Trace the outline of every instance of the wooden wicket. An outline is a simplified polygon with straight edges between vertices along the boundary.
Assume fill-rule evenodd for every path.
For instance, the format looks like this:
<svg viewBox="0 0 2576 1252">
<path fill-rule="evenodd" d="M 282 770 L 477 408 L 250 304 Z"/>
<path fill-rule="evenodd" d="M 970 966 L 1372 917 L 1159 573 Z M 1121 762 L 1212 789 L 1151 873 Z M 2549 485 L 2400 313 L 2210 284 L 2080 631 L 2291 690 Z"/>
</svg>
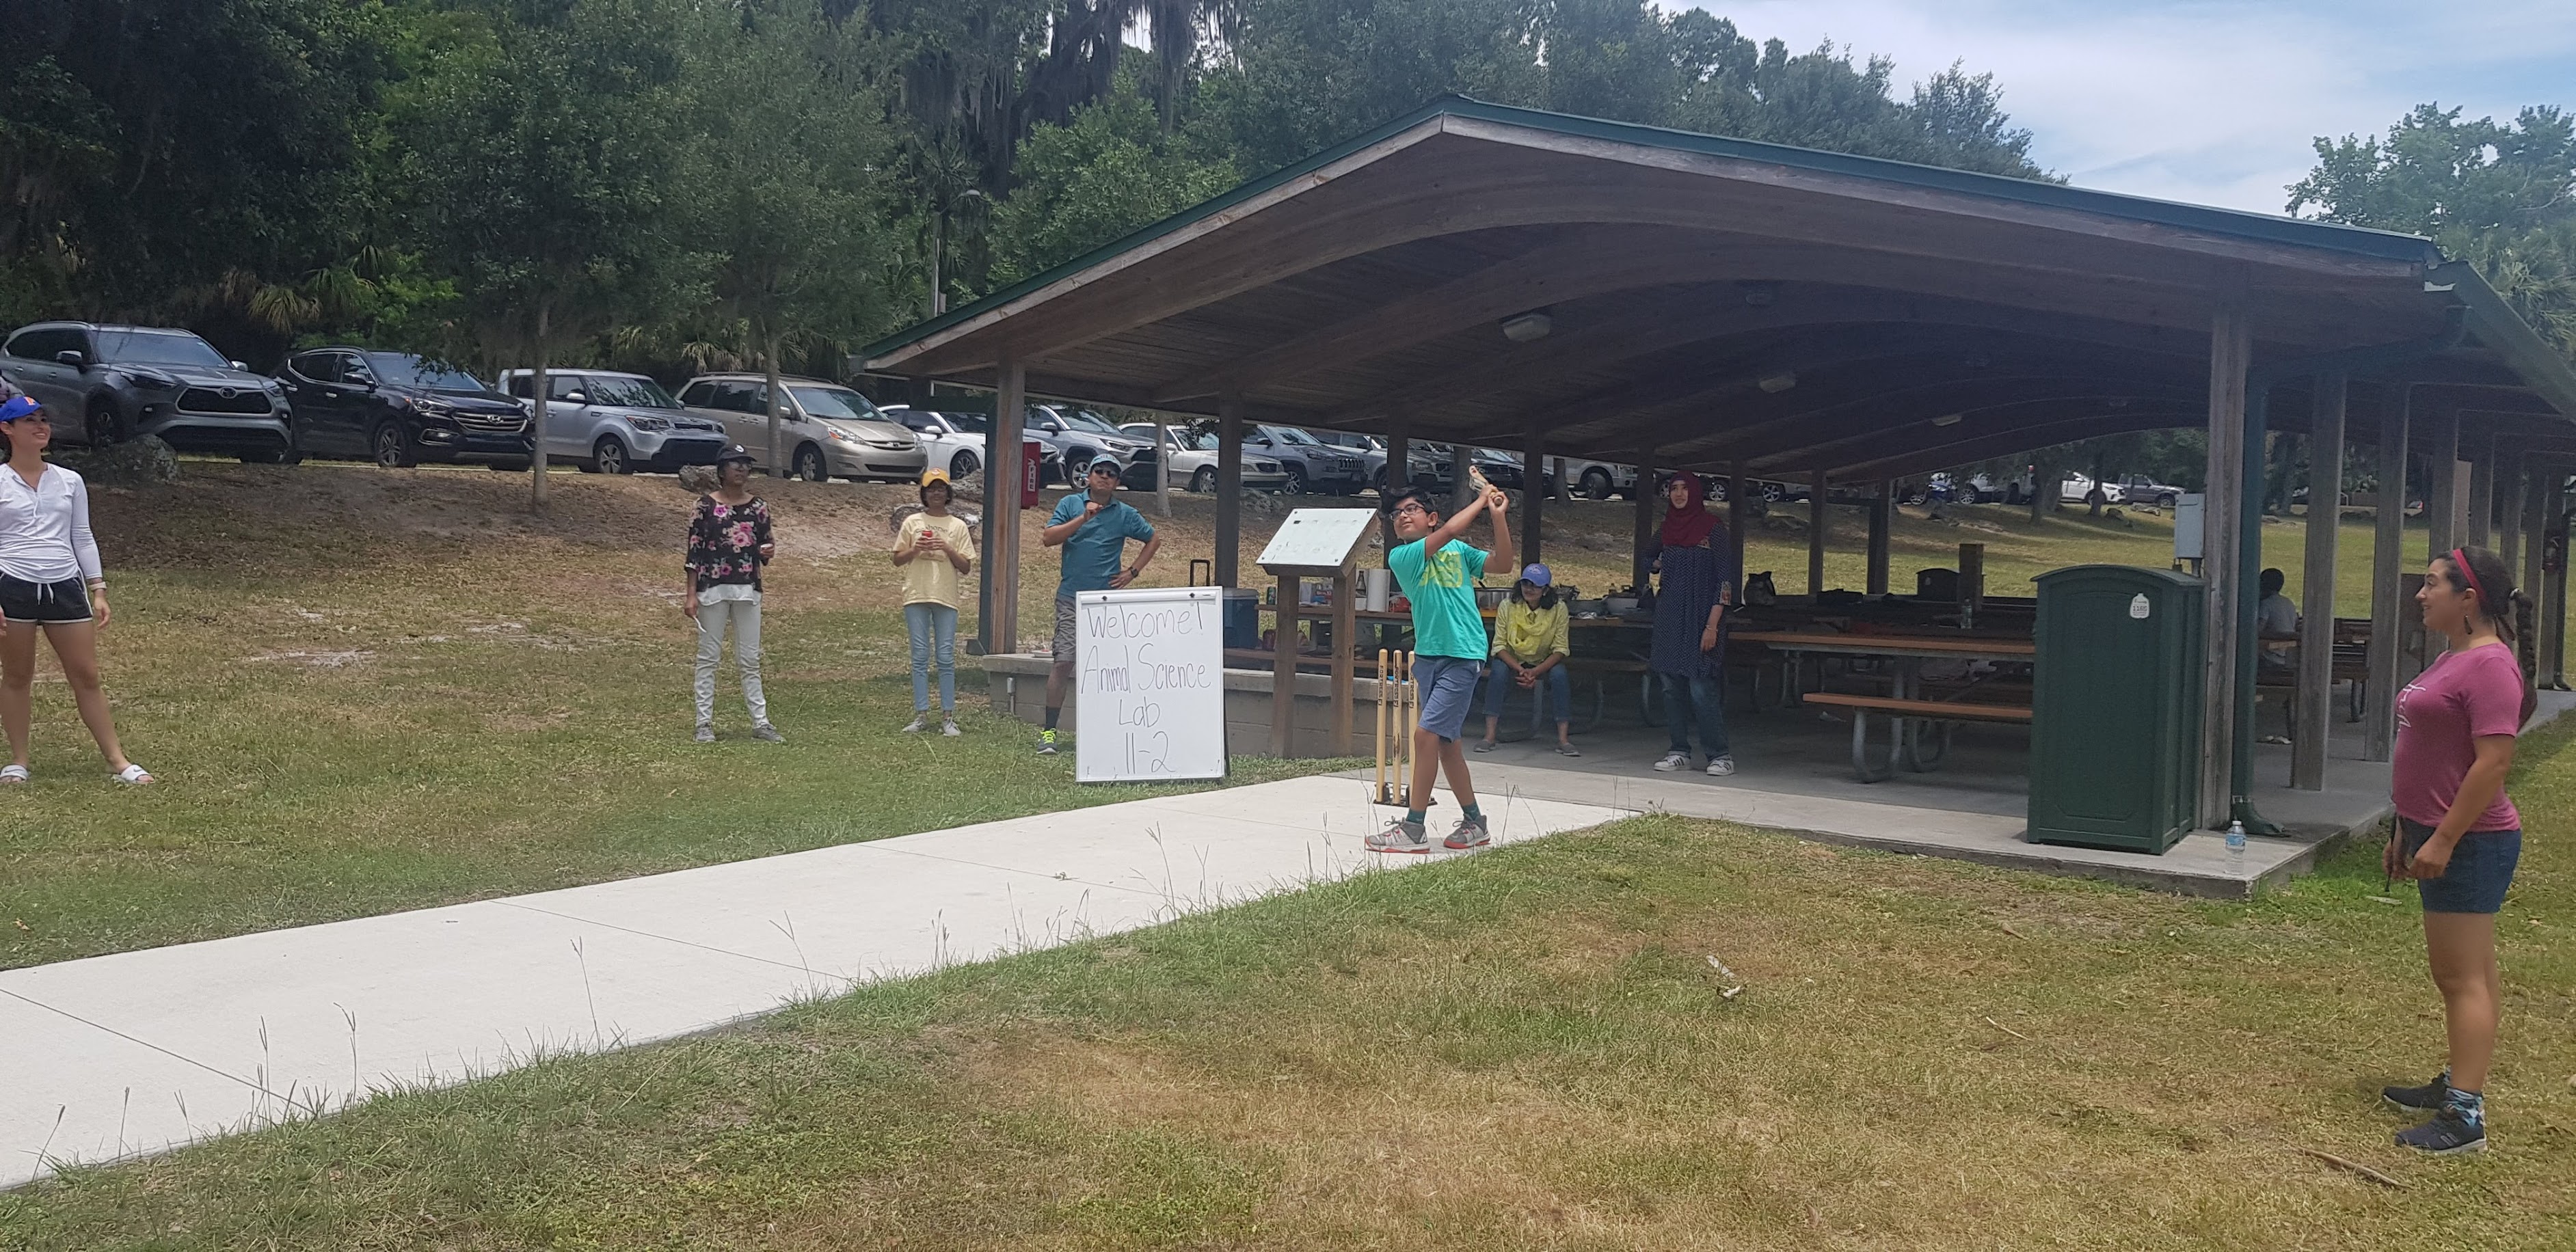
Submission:
<svg viewBox="0 0 2576 1252">
<path fill-rule="evenodd" d="M 1410 782 L 1413 763 L 1412 730 L 1418 720 L 1418 698 L 1412 676 L 1413 653 L 1380 648 L 1377 661 L 1375 797 L 1378 804 L 1410 806 Z"/>
</svg>

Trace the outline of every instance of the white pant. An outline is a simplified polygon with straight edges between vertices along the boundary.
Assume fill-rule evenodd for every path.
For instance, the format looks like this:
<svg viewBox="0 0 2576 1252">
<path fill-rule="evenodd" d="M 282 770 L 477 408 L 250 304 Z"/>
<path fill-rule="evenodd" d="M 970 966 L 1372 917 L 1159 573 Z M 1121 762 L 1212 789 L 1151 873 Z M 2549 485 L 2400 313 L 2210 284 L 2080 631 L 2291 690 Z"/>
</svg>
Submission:
<svg viewBox="0 0 2576 1252">
<path fill-rule="evenodd" d="M 735 661 L 741 677 L 745 700 L 755 726 L 769 723 L 760 675 L 760 602 L 757 598 L 744 600 L 721 599 L 700 605 L 697 612 L 698 640 L 694 687 L 697 721 L 702 724 L 712 721 L 715 680 L 728 622 L 733 628 Z"/>
</svg>

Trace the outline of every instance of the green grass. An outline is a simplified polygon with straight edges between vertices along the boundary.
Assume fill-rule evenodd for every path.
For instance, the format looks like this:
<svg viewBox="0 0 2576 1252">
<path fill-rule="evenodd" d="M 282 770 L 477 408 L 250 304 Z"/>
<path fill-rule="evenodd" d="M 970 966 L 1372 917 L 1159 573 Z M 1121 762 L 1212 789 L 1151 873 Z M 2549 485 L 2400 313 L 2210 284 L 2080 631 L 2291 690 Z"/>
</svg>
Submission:
<svg viewBox="0 0 2576 1252">
<path fill-rule="evenodd" d="M 0 1195 L 0 1249 L 749 1248 L 2564 1248 L 2576 1241 L 2576 1005 L 2564 993 L 2576 971 L 2576 754 L 2563 730 L 2528 743 L 2513 787 L 2533 825 L 2523 872 L 2502 920 L 2507 1025 L 2490 1096 L 2496 1149 L 2482 1159 L 2413 1159 L 2387 1142 L 2404 1120 L 2375 1108 L 2376 1085 L 2431 1072 L 2441 1039 L 2411 903 L 2385 903 L 2373 848 L 2349 848 L 2311 876 L 2248 905 L 2197 902 L 1658 817 L 1265 901 L 1151 930 L 867 989 L 725 1033 L 602 1057 L 557 1059 L 466 1088 L 388 1096 L 355 1110 Z M 2369 1164 L 2405 1184 L 2397 1193 L 2298 1153 L 2306 1147 Z"/>
<path fill-rule="evenodd" d="M 982 712 L 981 673 L 960 669 L 964 739 L 897 734 L 912 707 L 896 583 L 877 553 L 894 490 L 780 485 L 783 553 L 765 618 L 768 690 L 786 745 L 753 742 L 729 667 L 719 678 L 719 745 L 690 742 L 692 629 L 677 611 L 677 545 L 689 499 L 668 481 L 558 476 L 553 517 L 532 527 L 517 508 L 525 479 L 471 471 L 394 473 L 319 464 L 288 471 L 191 462 L 178 485 L 99 491 L 95 513 L 113 577 L 115 615 L 102 640 L 105 671 L 127 750 L 163 780 L 153 789 L 113 789 L 48 660 L 38 688 L 33 785 L 0 791 L 0 968 L 575 884 L 1189 789 L 1074 785 L 1071 754 L 1040 761 L 1027 727 Z M 1332 763 L 1237 759 L 1235 782 L 1306 773 Z"/>
</svg>

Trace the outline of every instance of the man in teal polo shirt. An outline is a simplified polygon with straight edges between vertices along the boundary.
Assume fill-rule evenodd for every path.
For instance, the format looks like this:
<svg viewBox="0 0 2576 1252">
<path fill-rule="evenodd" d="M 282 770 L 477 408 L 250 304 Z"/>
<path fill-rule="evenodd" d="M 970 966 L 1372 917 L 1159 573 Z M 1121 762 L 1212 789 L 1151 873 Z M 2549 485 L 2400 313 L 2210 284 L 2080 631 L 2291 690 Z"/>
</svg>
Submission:
<svg viewBox="0 0 2576 1252">
<path fill-rule="evenodd" d="M 1152 526 L 1138 510 L 1115 499 L 1122 468 L 1112 457 L 1101 456 L 1088 468 L 1084 492 L 1068 494 L 1059 502 L 1041 536 L 1045 545 L 1063 548 L 1053 644 L 1053 660 L 1048 679 L 1039 754 L 1056 754 L 1065 681 L 1075 672 L 1077 640 L 1075 598 L 1078 592 L 1123 588 L 1129 585 L 1153 559 L 1160 542 Z M 1122 567 L 1124 544 L 1132 538 L 1144 544 L 1134 565 Z"/>
</svg>

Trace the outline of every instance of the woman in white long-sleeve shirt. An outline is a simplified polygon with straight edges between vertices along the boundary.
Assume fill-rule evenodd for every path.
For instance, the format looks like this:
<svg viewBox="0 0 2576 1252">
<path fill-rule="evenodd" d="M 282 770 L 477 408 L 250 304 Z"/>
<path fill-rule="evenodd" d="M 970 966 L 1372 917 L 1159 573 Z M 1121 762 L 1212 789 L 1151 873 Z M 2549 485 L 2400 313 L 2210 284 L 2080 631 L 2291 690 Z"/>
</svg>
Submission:
<svg viewBox="0 0 2576 1252">
<path fill-rule="evenodd" d="M 96 654 L 96 632 L 107 623 L 110 613 L 98 550 L 91 531 L 86 487 L 81 475 L 43 460 L 53 432 L 44 410 L 27 397 L 0 401 L 0 432 L 8 451 L 6 471 L 0 473 L 0 730 L 5 730 L 13 762 L 0 770 L 0 784 L 27 783 L 37 636 L 40 630 L 51 645 L 80 711 L 119 783 L 150 784 L 154 777 L 124 757 L 100 680 Z"/>
</svg>

